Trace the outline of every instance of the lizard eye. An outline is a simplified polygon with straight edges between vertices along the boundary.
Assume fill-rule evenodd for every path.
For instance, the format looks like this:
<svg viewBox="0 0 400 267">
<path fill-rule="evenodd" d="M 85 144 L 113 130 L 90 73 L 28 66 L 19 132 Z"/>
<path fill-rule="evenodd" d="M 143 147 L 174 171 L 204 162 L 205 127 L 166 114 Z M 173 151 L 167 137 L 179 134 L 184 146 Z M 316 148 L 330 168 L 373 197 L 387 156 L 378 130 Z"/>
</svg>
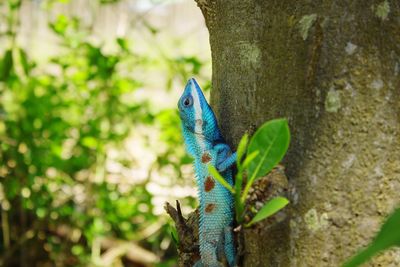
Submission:
<svg viewBox="0 0 400 267">
<path fill-rule="evenodd" d="M 187 97 L 183 99 L 183 105 L 186 107 L 188 107 L 192 105 L 193 104 L 193 100 L 191 96 L 187 96 Z"/>
</svg>

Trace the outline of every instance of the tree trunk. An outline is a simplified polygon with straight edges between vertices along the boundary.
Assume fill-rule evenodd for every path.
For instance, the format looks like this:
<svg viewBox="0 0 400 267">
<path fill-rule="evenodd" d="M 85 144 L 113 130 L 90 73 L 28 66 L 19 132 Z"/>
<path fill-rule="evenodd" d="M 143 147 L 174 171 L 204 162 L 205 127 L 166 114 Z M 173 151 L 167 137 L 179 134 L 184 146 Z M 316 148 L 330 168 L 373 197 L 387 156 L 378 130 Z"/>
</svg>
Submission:
<svg viewBox="0 0 400 267">
<path fill-rule="evenodd" d="M 292 136 L 291 146 L 284 162 L 290 185 L 291 214 L 285 220 L 268 227 L 262 224 L 242 232 L 244 243 L 243 266 L 338 266 L 370 241 L 379 228 L 385 217 L 400 204 L 400 4 L 397 0 L 382 1 L 362 0 L 289 1 L 280 0 L 197 0 L 206 20 L 210 35 L 213 69 L 211 101 L 226 140 L 234 147 L 246 130 L 257 128 L 263 121 L 286 116 L 289 120 Z M 392 249 L 374 258 L 368 266 L 400 266 L 400 250 Z"/>
</svg>

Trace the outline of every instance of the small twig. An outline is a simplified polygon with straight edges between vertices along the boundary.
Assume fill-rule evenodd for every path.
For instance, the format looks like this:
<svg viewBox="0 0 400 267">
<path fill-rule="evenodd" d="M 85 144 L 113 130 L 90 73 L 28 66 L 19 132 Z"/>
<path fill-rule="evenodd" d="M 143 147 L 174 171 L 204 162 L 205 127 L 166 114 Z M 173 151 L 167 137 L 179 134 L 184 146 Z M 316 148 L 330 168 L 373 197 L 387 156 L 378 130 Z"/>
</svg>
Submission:
<svg viewBox="0 0 400 267">
<path fill-rule="evenodd" d="M 192 266 L 200 257 L 199 253 L 198 238 L 198 214 L 197 210 L 189 215 L 187 219 L 183 217 L 179 201 L 176 201 L 176 209 L 167 202 L 164 207 L 166 211 L 174 221 L 177 231 L 179 241 L 178 250 L 178 260 L 179 266 Z"/>
</svg>

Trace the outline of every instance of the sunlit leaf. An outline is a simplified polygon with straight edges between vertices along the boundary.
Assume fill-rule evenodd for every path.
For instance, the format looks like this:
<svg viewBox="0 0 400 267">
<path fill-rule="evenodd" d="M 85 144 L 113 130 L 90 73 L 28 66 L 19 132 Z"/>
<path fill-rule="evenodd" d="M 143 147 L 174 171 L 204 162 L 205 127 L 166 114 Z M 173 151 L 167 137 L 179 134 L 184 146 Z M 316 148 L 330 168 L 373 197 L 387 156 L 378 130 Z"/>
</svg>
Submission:
<svg viewBox="0 0 400 267">
<path fill-rule="evenodd" d="M 274 214 L 285 207 L 289 202 L 286 198 L 282 197 L 276 197 L 267 202 L 258 212 L 253 218 L 246 226 L 248 227 L 254 224 L 255 223 L 267 218 Z"/>
<path fill-rule="evenodd" d="M 248 169 L 249 176 L 262 177 L 272 170 L 274 166 L 282 160 L 288 148 L 290 140 L 290 134 L 288 124 L 286 119 L 276 119 L 267 122 L 258 129 L 251 139 L 248 148 L 248 155 L 255 151 L 259 151 L 258 155 L 250 163 Z"/>
</svg>

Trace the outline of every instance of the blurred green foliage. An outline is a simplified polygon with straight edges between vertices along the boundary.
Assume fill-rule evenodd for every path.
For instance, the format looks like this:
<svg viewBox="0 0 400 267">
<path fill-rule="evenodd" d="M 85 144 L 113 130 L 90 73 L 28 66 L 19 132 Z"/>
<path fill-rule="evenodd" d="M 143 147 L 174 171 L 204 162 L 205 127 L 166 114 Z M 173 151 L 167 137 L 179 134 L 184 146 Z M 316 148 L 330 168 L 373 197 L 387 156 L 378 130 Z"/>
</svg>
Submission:
<svg viewBox="0 0 400 267">
<path fill-rule="evenodd" d="M 130 40 L 121 37 L 114 39 L 116 50 L 106 54 L 102 45 L 90 42 L 91 28 L 83 25 L 80 18 L 60 14 L 48 26 L 57 37 L 60 52 L 44 63 L 35 62 L 16 40 L 22 0 L 9 0 L 0 4 L 0 12 L 8 29 L 0 37 L 7 46 L 0 54 L 0 146 L 1 260 L 1 266 L 25 266 L 34 262 L 38 266 L 108 266 L 101 254 L 107 248 L 107 240 L 118 240 L 117 244 L 130 241 L 151 252 L 154 257 L 153 262 L 162 262 L 159 266 L 170 266 L 174 264 L 175 250 L 172 246 L 169 224 L 153 213 L 152 195 L 146 188 L 146 181 L 121 191 L 118 183 L 112 183 L 107 180 L 106 164 L 110 147 L 125 151 L 124 142 L 137 125 L 157 125 L 166 148 L 157 155 L 155 168 L 160 169 L 172 165 L 176 179 L 182 176 L 181 166 L 190 163 L 182 148 L 178 117 L 174 109 L 153 112 L 149 101 L 135 99 L 134 91 L 144 86 L 144 82 L 131 74 L 153 63 L 147 56 L 133 51 Z M 174 79 L 185 80 L 190 75 L 199 73 L 203 63 L 196 56 L 173 58 L 161 54 L 164 65 L 168 68 L 165 88 L 171 88 Z M 133 167 L 128 157 L 118 158 L 122 165 L 128 168 Z M 117 1 L 99 1 L 99 4 L 109 4 Z M 117 254 L 123 257 L 126 253 Z"/>
</svg>

